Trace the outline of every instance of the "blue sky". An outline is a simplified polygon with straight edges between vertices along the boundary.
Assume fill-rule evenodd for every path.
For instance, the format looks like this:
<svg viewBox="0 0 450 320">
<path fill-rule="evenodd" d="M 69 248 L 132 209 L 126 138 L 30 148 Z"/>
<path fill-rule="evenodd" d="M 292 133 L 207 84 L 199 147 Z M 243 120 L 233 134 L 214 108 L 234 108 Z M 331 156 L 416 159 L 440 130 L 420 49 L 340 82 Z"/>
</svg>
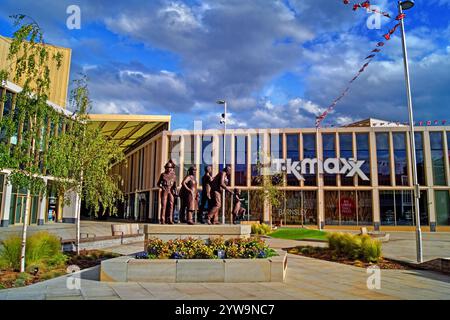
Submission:
<svg viewBox="0 0 450 320">
<path fill-rule="evenodd" d="M 326 108 L 342 91 L 364 62 L 365 57 L 394 22 L 382 18 L 381 29 L 369 29 L 366 24 L 369 14 L 362 10 L 354 12 L 340 0 L 250 0 L 180 1 L 158 0 L 146 1 L 30 0 L 3 0 L 0 9 L 0 34 L 10 36 L 13 31 L 9 14 L 22 13 L 32 16 L 43 28 L 47 42 L 72 48 L 71 79 L 84 72 L 89 77 L 94 111 L 98 113 L 172 114 L 172 128 L 191 128 L 194 120 L 206 120 L 209 127 L 220 127 L 218 117 L 222 110 L 214 101 L 220 98 L 229 101 L 232 127 L 313 127 L 315 116 Z M 407 12 L 406 25 L 416 120 L 450 120 L 449 106 L 450 102 L 450 29 L 449 21 L 450 0 L 417 1 L 415 8 Z M 323 124 L 338 125 L 364 118 L 373 117 L 405 122 L 407 118 L 400 37 L 398 31 L 337 106 Z M 74 4 L 81 8 L 81 30 L 70 30 L 66 27 L 67 7 Z M 395 15 L 397 1 L 375 0 L 370 2 Z"/>
</svg>

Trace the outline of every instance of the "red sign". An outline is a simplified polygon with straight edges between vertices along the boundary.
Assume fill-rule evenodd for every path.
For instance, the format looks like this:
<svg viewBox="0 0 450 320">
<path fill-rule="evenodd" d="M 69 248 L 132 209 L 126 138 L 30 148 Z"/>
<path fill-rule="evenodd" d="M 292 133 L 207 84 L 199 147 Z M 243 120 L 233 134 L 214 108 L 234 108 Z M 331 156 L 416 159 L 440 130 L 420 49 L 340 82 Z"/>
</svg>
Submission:
<svg viewBox="0 0 450 320">
<path fill-rule="evenodd" d="M 350 217 L 354 216 L 355 212 L 355 203 L 353 199 L 351 198 L 343 197 L 345 198 L 341 198 L 340 202 L 341 216 L 344 217 Z"/>
</svg>

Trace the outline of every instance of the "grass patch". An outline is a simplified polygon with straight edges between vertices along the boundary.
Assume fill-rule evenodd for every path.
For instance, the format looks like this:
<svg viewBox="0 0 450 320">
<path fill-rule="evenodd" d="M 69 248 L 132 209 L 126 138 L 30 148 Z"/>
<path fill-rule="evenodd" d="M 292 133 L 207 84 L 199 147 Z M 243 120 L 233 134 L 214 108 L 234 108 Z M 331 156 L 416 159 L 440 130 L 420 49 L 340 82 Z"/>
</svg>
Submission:
<svg viewBox="0 0 450 320">
<path fill-rule="evenodd" d="M 295 240 L 302 240 L 309 239 L 320 240 L 327 241 L 327 233 L 323 231 L 311 229 L 295 228 L 280 228 L 273 232 L 268 234 L 270 237 L 282 239 Z"/>
</svg>

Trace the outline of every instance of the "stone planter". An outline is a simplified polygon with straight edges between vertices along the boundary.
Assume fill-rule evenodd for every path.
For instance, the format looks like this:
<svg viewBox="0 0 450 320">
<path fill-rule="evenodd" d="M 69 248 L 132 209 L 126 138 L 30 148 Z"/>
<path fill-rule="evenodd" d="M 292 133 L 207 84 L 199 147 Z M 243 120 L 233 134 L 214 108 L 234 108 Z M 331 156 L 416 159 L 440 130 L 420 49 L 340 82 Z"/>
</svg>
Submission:
<svg viewBox="0 0 450 320">
<path fill-rule="evenodd" d="M 102 262 L 101 267 L 100 280 L 110 282 L 155 282 L 178 283 L 213 282 L 238 283 L 247 282 L 284 282 L 286 276 L 287 264 L 287 254 L 283 252 L 278 256 L 265 259 L 210 259 L 174 260 L 170 259 L 164 260 L 139 260 L 129 257 L 121 257 L 104 261 Z"/>
</svg>

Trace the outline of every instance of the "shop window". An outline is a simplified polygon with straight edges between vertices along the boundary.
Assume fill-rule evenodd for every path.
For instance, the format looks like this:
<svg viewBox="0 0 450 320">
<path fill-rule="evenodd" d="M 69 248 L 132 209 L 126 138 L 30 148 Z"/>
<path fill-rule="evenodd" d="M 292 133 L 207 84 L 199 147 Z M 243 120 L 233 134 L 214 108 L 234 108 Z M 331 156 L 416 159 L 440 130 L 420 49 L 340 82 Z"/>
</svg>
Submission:
<svg viewBox="0 0 450 320">
<path fill-rule="evenodd" d="M 325 224 L 330 225 L 368 225 L 372 224 L 372 195 L 371 191 L 325 191 L 324 199 L 325 201 Z"/>
<path fill-rule="evenodd" d="M 415 225 L 415 212 L 414 214 L 415 207 L 413 193 L 411 190 L 398 190 L 394 191 L 380 191 L 380 216 L 382 225 L 403 226 L 411 226 Z M 421 197 L 419 203 L 420 217 L 422 225 L 428 225 L 428 202 L 427 200 L 426 191 L 421 191 Z"/>
<path fill-rule="evenodd" d="M 241 136 L 237 135 L 239 136 L 235 136 L 235 186 L 247 186 L 247 155 L 248 145 L 247 136 Z"/>
<path fill-rule="evenodd" d="M 317 225 L 317 195 L 316 191 L 283 191 L 283 200 L 279 207 L 273 208 L 272 212 L 273 216 L 273 222 L 281 222 L 285 225 Z"/>
<path fill-rule="evenodd" d="M 389 133 L 377 133 L 376 136 L 377 161 L 378 173 L 378 185 L 391 185 L 390 175 L 391 175 L 390 163 L 389 150 Z"/>
<path fill-rule="evenodd" d="M 306 159 L 312 159 L 317 158 L 316 151 L 316 135 L 314 134 L 303 134 L 303 158 Z M 305 180 L 304 181 L 304 185 L 307 186 L 316 186 L 317 184 L 317 169 L 315 174 L 304 174 L 303 176 Z"/>
<path fill-rule="evenodd" d="M 286 136 L 287 152 L 287 159 L 290 159 L 292 162 L 299 161 L 300 157 L 299 156 L 299 135 L 297 134 L 287 134 Z M 290 186 L 298 186 L 300 185 L 300 181 L 296 178 L 294 174 L 288 174 L 286 178 L 287 178 L 287 185 Z"/>
<path fill-rule="evenodd" d="M 227 165 L 231 165 L 231 156 L 232 158 L 231 149 L 231 137 L 230 135 L 226 135 L 226 139 L 225 144 L 226 144 L 225 149 L 226 147 L 225 161 Z M 224 167 L 223 162 L 223 135 L 220 135 L 219 138 L 219 170 L 223 170 Z"/>
<path fill-rule="evenodd" d="M 395 176 L 396 186 L 406 186 L 409 184 L 408 177 L 407 153 L 406 148 L 406 133 L 393 133 L 394 155 Z"/>
<path fill-rule="evenodd" d="M 323 145 L 323 162 L 325 163 L 326 160 L 330 158 L 336 158 L 336 138 L 335 134 L 324 134 L 322 135 Z M 336 184 L 336 174 L 329 174 L 325 173 L 323 174 L 324 184 L 326 186 L 335 186 Z"/>
<path fill-rule="evenodd" d="M 344 134 L 340 134 L 339 136 L 340 154 L 340 158 L 348 159 L 353 158 L 353 135 L 350 133 L 346 133 Z M 341 185 L 346 186 L 353 186 L 355 181 L 354 177 L 346 177 L 346 175 L 341 175 L 340 177 L 341 181 Z"/>
<path fill-rule="evenodd" d="M 444 158 L 443 141 L 443 137 L 442 132 L 430 132 L 430 139 L 431 153 L 433 173 L 434 185 L 445 185 L 446 183 L 445 175 Z"/>
<path fill-rule="evenodd" d="M 449 192 L 446 190 L 435 190 L 435 201 L 436 215 L 436 219 L 437 225 L 446 226 L 450 225 L 450 205 Z"/>
<path fill-rule="evenodd" d="M 369 133 L 357 133 L 356 136 L 357 159 L 358 160 L 363 160 L 365 161 L 361 168 L 362 172 L 370 179 L 367 181 L 358 176 L 358 186 L 367 186 L 371 184 L 370 181 L 371 174 L 370 169 L 370 165 L 371 161 L 370 156 L 369 137 Z"/>
<path fill-rule="evenodd" d="M 264 136 L 261 134 L 251 135 L 251 184 L 254 186 L 258 186 L 262 184 L 261 175 L 261 168 L 264 163 Z"/>
<path fill-rule="evenodd" d="M 424 161 L 423 140 L 423 134 L 419 132 L 416 132 L 415 135 L 416 156 L 416 161 L 417 171 L 418 181 L 419 185 L 425 185 L 425 168 Z"/>
</svg>

